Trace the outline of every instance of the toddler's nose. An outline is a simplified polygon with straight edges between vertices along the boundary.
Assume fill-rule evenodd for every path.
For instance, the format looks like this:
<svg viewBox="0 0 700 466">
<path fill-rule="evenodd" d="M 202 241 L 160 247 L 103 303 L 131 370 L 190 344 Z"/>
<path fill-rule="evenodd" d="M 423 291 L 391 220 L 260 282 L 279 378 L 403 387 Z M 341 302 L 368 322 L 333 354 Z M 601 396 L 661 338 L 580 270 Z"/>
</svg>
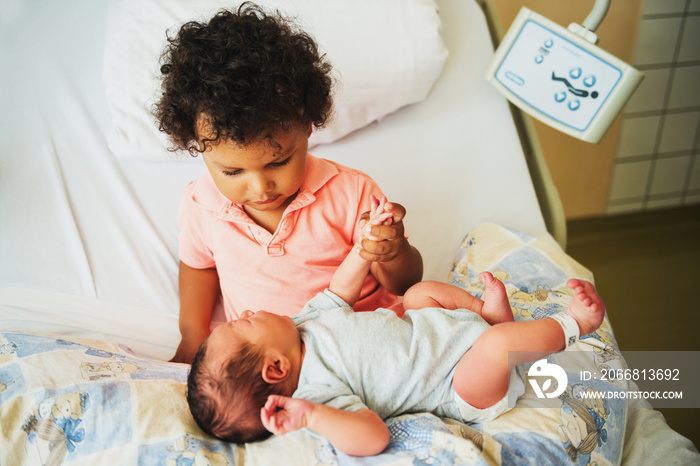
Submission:
<svg viewBox="0 0 700 466">
<path fill-rule="evenodd" d="M 263 195 L 271 191 L 274 187 L 274 183 L 262 175 L 257 176 L 253 176 L 250 181 L 250 190 L 254 193 L 259 195 Z"/>
<path fill-rule="evenodd" d="M 254 312 L 250 310 L 245 310 L 247 311 L 243 311 L 240 315 L 241 318 L 246 318 L 251 316 L 255 313 Z"/>
</svg>

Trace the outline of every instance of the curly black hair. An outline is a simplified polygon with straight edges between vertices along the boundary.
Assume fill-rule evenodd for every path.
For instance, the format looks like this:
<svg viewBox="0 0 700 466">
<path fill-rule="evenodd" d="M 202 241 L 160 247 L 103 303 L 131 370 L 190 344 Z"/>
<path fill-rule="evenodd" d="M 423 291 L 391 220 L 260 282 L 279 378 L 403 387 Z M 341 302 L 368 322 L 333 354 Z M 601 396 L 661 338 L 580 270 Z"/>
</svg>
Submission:
<svg viewBox="0 0 700 466">
<path fill-rule="evenodd" d="M 206 339 L 196 353 L 188 376 L 187 399 L 191 414 L 200 428 L 207 433 L 222 440 L 239 444 L 264 440 L 272 434 L 263 426 L 260 416 L 260 412 L 270 394 L 277 394 L 275 385 L 267 383 L 262 377 L 263 353 L 261 348 L 247 343 L 242 343 L 236 355 L 221 368 L 208 368 L 204 363 L 208 346 Z"/>
<path fill-rule="evenodd" d="M 206 23 L 188 22 L 182 26 L 175 37 L 168 36 L 168 43 L 161 57 L 162 96 L 153 109 L 160 130 L 169 135 L 175 149 L 185 149 L 195 156 L 207 149 L 207 143 L 216 143 L 225 138 L 244 145 L 272 137 L 279 131 L 289 131 L 296 122 L 320 128 L 329 120 L 332 108 L 332 88 L 331 65 L 319 51 L 314 39 L 297 27 L 291 19 L 282 17 L 279 12 L 267 13 L 257 5 L 246 1 L 236 11 L 222 10 Z M 197 121 L 207 123 L 207 139 L 197 133 Z"/>
</svg>

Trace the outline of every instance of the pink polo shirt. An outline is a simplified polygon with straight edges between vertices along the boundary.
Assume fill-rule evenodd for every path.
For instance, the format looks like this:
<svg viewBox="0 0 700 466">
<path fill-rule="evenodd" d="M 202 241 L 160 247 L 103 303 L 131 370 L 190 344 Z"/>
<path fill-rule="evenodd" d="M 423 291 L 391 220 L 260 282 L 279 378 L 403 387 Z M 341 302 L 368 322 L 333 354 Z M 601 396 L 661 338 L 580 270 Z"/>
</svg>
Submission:
<svg viewBox="0 0 700 466">
<path fill-rule="evenodd" d="M 365 174 L 330 161 L 308 155 L 306 177 L 297 196 L 286 209 L 276 231 L 272 234 L 252 221 L 240 205 L 233 203 L 222 195 L 207 172 L 185 188 L 180 206 L 179 223 L 181 231 L 179 253 L 182 262 L 193 268 L 217 268 L 223 297 L 224 309 L 228 320 L 236 319 L 244 310 L 263 310 L 285 315 L 297 314 L 308 300 L 329 286 L 332 274 L 347 255 L 358 238 L 357 224 L 362 213 L 370 209 L 370 194 L 381 197 L 381 191 L 374 181 Z M 382 307 L 391 307 L 398 303 L 398 298 L 386 290 L 369 274 L 365 282 L 355 311 L 367 311 Z"/>
</svg>

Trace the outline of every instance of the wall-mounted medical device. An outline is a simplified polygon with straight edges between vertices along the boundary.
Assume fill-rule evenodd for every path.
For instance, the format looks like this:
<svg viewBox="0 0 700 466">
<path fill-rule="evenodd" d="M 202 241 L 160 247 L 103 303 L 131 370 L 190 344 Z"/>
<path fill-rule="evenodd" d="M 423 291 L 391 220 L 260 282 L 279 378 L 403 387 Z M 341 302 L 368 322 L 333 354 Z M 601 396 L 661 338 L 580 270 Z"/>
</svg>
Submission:
<svg viewBox="0 0 700 466">
<path fill-rule="evenodd" d="M 522 8 L 498 47 L 487 73 L 487 79 L 514 104 L 537 119 L 571 136 L 593 143 L 598 143 L 643 78 L 643 74 L 597 46 L 597 37 L 594 32 L 607 12 L 610 0 L 598 1 L 583 25 L 572 24 L 566 29 L 526 8 Z"/>
</svg>

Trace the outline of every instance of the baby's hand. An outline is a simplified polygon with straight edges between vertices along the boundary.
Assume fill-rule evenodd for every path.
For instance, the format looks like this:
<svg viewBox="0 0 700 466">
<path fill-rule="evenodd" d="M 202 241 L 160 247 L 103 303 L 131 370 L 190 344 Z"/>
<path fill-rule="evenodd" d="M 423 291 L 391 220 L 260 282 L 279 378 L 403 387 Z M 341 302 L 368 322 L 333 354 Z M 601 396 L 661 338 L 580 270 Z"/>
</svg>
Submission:
<svg viewBox="0 0 700 466">
<path fill-rule="evenodd" d="M 399 204 L 387 202 L 385 198 L 379 200 L 371 195 L 371 211 L 363 214 L 361 219 L 363 237 L 360 241 L 359 250 L 362 258 L 369 261 L 386 262 L 393 260 L 399 253 L 401 248 L 406 242 L 402 220 L 405 215 L 405 209 Z"/>
<path fill-rule="evenodd" d="M 387 201 L 385 197 L 378 199 L 374 195 L 370 195 L 371 207 L 369 214 L 369 219 L 364 220 L 364 213 L 361 222 L 365 221 L 366 223 L 362 230 L 363 235 L 367 238 L 373 241 L 383 241 L 384 238 L 373 236 L 371 229 L 372 225 L 390 225 L 394 222 L 393 217 L 393 213 L 386 210 Z"/>
<path fill-rule="evenodd" d="M 303 399 L 291 398 L 278 395 L 270 395 L 261 411 L 261 419 L 264 426 L 267 430 L 276 435 L 282 435 L 289 432 L 301 429 L 307 426 L 309 416 L 313 410 L 314 403 L 308 401 Z"/>
</svg>

